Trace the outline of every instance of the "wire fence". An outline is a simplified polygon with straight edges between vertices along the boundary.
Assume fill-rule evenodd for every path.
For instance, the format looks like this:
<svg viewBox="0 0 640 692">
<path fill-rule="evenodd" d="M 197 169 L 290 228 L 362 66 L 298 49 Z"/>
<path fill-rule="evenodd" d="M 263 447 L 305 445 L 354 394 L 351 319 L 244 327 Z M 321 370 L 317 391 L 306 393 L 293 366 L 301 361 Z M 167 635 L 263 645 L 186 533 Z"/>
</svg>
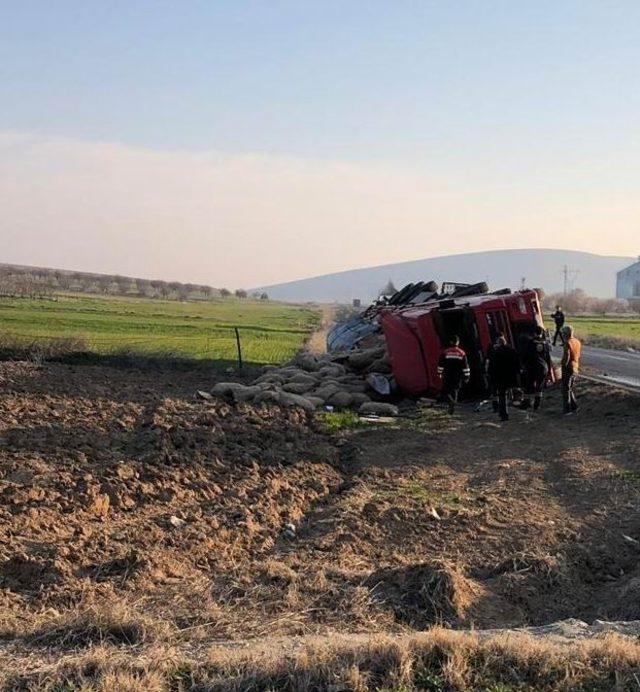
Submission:
<svg viewBox="0 0 640 692">
<path fill-rule="evenodd" d="M 134 353 L 144 356 L 167 357 L 202 360 L 235 362 L 239 368 L 246 364 L 279 363 L 293 356 L 303 344 L 306 337 L 305 332 L 249 328 L 245 330 L 241 327 L 217 328 L 210 333 L 189 334 L 147 333 L 104 334 L 78 331 L 25 331 L 5 329 L 0 324 L 0 346 L 6 350 L 12 347 L 51 349 L 56 352 L 77 352 L 84 351 L 104 355 L 112 355 L 120 353 Z"/>
</svg>

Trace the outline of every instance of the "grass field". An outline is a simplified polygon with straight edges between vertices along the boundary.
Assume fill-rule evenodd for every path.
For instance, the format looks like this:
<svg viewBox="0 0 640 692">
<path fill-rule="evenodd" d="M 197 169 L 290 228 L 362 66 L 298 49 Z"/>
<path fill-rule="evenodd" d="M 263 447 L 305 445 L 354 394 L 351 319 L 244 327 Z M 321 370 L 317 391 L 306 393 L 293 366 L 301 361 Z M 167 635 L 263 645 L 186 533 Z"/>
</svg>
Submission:
<svg viewBox="0 0 640 692">
<path fill-rule="evenodd" d="M 239 328 L 244 358 L 247 363 L 278 363 L 290 358 L 320 321 L 319 311 L 311 308 L 248 300 L 227 299 L 184 303 L 146 299 L 98 298 L 79 296 L 65 296 L 55 300 L 0 299 L 0 334 L 26 342 L 72 337 L 81 339 L 92 353 L 107 354 L 125 350 L 146 353 L 163 353 L 199 359 L 234 360 L 236 356 L 235 326 Z"/>
<path fill-rule="evenodd" d="M 606 347 L 608 339 L 611 341 L 611 346 L 622 345 L 640 346 L 640 316 L 571 316 L 568 321 L 574 326 L 579 337 L 588 342 L 597 342 Z"/>
</svg>

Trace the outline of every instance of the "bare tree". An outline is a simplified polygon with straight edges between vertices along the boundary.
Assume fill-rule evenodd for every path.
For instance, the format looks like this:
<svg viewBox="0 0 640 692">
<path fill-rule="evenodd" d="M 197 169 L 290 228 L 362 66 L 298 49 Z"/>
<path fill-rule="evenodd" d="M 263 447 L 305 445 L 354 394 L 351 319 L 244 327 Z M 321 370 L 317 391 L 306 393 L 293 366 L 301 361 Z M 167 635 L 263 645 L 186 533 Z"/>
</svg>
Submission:
<svg viewBox="0 0 640 692">
<path fill-rule="evenodd" d="M 125 295 L 128 293 L 131 287 L 131 279 L 127 277 L 117 275 L 112 278 L 117 287 L 118 293 Z"/>
<path fill-rule="evenodd" d="M 159 280 L 150 280 L 149 283 L 150 291 L 152 296 L 162 295 L 161 294 L 161 285 L 163 282 Z"/>
<path fill-rule="evenodd" d="M 66 272 L 60 272 L 58 279 L 58 284 L 61 289 L 66 290 L 71 290 L 73 283 L 72 275 Z"/>
<path fill-rule="evenodd" d="M 626 300 L 614 299 L 616 298 L 602 299 L 588 296 L 584 290 L 580 289 L 576 289 L 566 294 L 560 293 L 545 295 L 543 304 L 545 310 L 553 310 L 557 305 L 561 305 L 565 313 L 569 314 L 578 314 L 582 313 L 599 314 L 623 313 L 629 311 L 629 304 Z"/>
<path fill-rule="evenodd" d="M 113 284 L 112 277 L 105 275 L 96 277 L 96 284 L 99 290 L 104 294 L 108 294 Z"/>
</svg>

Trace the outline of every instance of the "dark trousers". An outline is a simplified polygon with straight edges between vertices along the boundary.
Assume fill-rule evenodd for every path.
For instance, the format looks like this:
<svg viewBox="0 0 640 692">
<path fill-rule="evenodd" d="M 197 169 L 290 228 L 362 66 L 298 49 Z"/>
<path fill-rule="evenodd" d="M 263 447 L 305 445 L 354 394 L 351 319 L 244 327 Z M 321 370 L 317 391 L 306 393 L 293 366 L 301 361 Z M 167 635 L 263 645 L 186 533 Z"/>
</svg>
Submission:
<svg viewBox="0 0 640 692">
<path fill-rule="evenodd" d="M 460 385 L 455 383 L 445 383 L 442 392 L 442 400 L 448 404 L 448 410 L 450 414 L 453 414 L 458 400 Z"/>
<path fill-rule="evenodd" d="M 530 397 L 533 396 L 534 400 L 533 406 L 535 410 L 539 409 L 541 405 L 543 389 L 549 372 L 545 369 L 536 369 L 527 372 L 525 376 L 526 384 L 526 391 L 527 397 L 525 400 L 525 407 L 530 407 Z"/>
<path fill-rule="evenodd" d="M 577 401 L 574 390 L 576 376 L 574 372 L 567 368 L 563 368 L 562 373 L 562 385 L 563 405 L 565 413 L 573 412 L 577 411 L 578 407 Z"/>
<path fill-rule="evenodd" d="M 564 338 L 562 332 L 563 325 L 557 325 L 556 323 L 556 328 L 553 339 L 553 346 L 555 346 L 558 338 L 559 336 L 561 344 L 564 344 Z"/>
<path fill-rule="evenodd" d="M 507 407 L 507 399 L 508 393 L 510 388 L 505 386 L 499 385 L 496 387 L 497 401 L 497 407 L 500 418 L 505 421 L 509 419 Z"/>
</svg>

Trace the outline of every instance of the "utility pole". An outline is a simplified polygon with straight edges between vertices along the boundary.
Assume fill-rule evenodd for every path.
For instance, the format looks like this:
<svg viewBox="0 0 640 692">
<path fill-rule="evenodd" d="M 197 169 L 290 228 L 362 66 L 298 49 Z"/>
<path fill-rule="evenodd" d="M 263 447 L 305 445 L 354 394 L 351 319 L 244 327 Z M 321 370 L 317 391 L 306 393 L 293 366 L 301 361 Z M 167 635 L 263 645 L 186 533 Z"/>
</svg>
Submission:
<svg viewBox="0 0 640 692">
<path fill-rule="evenodd" d="M 569 288 L 577 274 L 579 274 L 579 270 L 572 270 L 565 264 L 562 271 L 564 279 L 564 285 L 563 294 L 566 295 L 569 293 Z"/>
</svg>

